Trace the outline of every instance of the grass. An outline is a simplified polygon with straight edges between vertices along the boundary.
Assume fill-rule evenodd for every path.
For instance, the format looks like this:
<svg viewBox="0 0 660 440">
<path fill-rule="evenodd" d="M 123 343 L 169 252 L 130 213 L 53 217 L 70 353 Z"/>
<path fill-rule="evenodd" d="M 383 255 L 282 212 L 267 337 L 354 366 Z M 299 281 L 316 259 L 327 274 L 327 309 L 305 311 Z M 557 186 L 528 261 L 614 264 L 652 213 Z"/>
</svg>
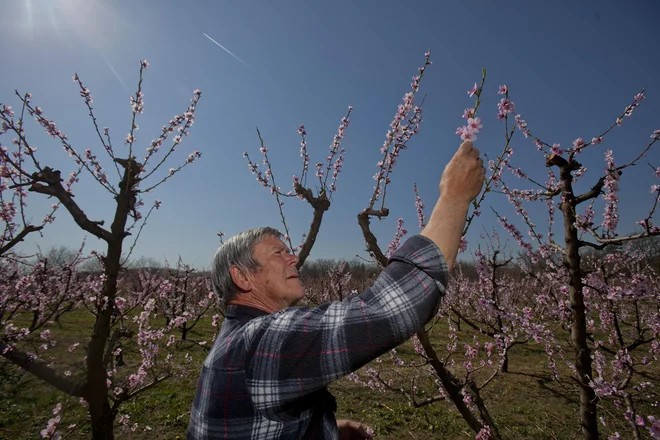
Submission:
<svg viewBox="0 0 660 440">
<path fill-rule="evenodd" d="M 543 347 L 532 343 L 515 346 L 510 353 L 509 373 L 500 373 L 483 391 L 483 397 L 504 439 L 575 439 L 579 424 L 577 391 L 574 383 L 565 377 L 558 381 L 551 380 Z M 336 396 L 338 403 L 337 417 L 358 420 L 373 427 L 379 439 L 468 439 L 474 437 L 451 403 L 442 401 L 416 409 L 403 394 L 390 391 L 382 392 L 372 390 L 345 379 L 332 383 L 329 390 Z M 138 423 L 138 428 L 133 432 L 122 432 L 117 428 L 117 438 L 134 439 L 184 439 L 199 372 L 207 351 L 195 343 L 212 338 L 210 318 L 199 324 L 189 335 L 190 342 L 178 342 L 176 353 L 182 359 L 187 352 L 192 361 L 179 363 L 173 377 L 122 406 L 120 412 L 129 416 L 131 424 Z M 64 407 L 60 427 L 66 439 L 90 439 L 90 427 L 86 410 L 76 398 L 70 398 L 2 359 L 0 363 L 0 440 L 40 439 L 39 431 L 44 429 L 56 404 L 61 401 Z M 91 319 L 82 312 L 74 312 L 62 318 L 62 330 L 55 325 L 49 327 L 59 344 L 51 350 L 53 356 L 64 360 L 62 369 L 73 369 L 82 362 L 83 343 L 74 357 L 66 349 L 71 343 L 81 341 L 80 336 L 88 337 Z M 394 378 L 396 383 L 409 384 L 413 376 L 429 376 L 418 368 L 393 368 L 386 354 L 380 367 L 384 376 Z M 612 416 L 615 408 L 605 401 L 599 409 L 608 426 L 600 426 L 603 438 L 617 430 L 626 438 L 630 431 L 622 419 Z M 438 324 L 432 337 L 438 352 L 447 343 L 446 328 Z M 408 342 L 397 349 L 402 359 L 411 360 L 415 358 L 412 343 Z M 460 341 L 471 341 L 474 334 L 463 330 L 460 335 Z M 639 406 L 643 414 L 655 414 L 653 409 Z M 426 387 L 426 397 L 436 391 Z M 460 368 L 456 366 L 452 370 L 459 372 Z"/>
</svg>

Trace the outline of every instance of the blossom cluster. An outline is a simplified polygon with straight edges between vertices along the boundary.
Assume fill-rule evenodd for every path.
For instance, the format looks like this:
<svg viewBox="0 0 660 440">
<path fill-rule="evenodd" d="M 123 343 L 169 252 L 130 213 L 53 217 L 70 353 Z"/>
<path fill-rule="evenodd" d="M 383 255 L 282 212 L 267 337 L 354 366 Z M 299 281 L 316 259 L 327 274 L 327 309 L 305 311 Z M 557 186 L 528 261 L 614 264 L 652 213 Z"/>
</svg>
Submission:
<svg viewBox="0 0 660 440">
<path fill-rule="evenodd" d="M 407 148 L 407 143 L 412 137 L 418 133 L 420 125 L 423 120 L 422 115 L 422 106 L 415 106 L 415 95 L 419 89 L 420 82 L 424 75 L 428 66 L 432 64 L 429 51 L 425 55 L 424 65 L 418 68 L 418 74 L 412 78 L 411 91 L 406 93 L 403 98 L 403 103 L 399 105 L 394 117 L 386 134 L 386 138 L 380 151 L 384 158 L 377 163 L 378 171 L 373 177 L 376 182 L 369 206 L 372 207 L 376 201 L 384 191 L 386 185 L 390 183 L 390 175 L 394 167 L 401 152 Z"/>
</svg>

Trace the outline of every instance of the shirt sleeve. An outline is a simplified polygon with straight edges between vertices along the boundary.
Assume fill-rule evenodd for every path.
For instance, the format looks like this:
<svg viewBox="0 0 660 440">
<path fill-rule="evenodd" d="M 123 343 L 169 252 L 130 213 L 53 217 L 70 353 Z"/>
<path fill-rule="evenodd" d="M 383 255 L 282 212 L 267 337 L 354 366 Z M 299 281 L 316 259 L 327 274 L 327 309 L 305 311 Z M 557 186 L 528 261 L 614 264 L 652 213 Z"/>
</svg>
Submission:
<svg viewBox="0 0 660 440">
<path fill-rule="evenodd" d="M 303 410 L 307 409 L 316 392 L 336 380 L 352 372 L 413 336 L 436 314 L 448 280 L 447 266 L 439 247 L 428 238 L 417 235 L 408 239 L 390 258 L 387 266 L 381 273 L 372 286 L 357 296 L 311 308 L 305 307 L 291 307 L 263 318 L 254 320 L 245 327 L 247 353 L 246 382 L 255 407 L 269 419 L 285 421 L 298 418 Z"/>
</svg>

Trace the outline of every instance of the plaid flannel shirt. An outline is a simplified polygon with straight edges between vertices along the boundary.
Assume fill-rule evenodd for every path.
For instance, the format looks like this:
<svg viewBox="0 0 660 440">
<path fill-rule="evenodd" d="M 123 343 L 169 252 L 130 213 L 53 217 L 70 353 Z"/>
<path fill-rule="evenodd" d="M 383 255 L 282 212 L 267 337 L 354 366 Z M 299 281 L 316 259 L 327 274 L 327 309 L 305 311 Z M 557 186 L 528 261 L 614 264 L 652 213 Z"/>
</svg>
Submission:
<svg viewBox="0 0 660 440">
<path fill-rule="evenodd" d="M 334 414 L 336 407 L 334 397 L 326 390 L 328 384 L 347 375 L 410 338 L 426 324 L 437 312 L 448 278 L 446 263 L 437 245 L 428 238 L 418 235 L 410 238 L 390 257 L 389 262 L 372 286 L 359 295 L 315 307 L 290 307 L 271 314 L 246 306 L 228 306 L 222 328 L 203 366 L 191 412 L 187 436 L 188 440 L 225 439 L 338 439 L 338 431 Z"/>
</svg>

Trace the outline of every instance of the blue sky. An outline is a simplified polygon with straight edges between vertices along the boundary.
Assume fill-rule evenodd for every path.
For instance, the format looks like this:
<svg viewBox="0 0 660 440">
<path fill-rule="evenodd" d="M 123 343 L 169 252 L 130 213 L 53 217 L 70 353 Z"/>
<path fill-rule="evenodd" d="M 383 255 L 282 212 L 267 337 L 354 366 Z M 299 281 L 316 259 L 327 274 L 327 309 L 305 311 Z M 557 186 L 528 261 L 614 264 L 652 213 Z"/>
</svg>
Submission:
<svg viewBox="0 0 660 440">
<path fill-rule="evenodd" d="M 217 231 L 229 235 L 260 225 L 281 226 L 275 201 L 248 170 L 242 151 L 259 160 L 257 125 L 269 149 L 278 185 L 288 190 L 300 167 L 298 126 L 304 122 L 313 163 L 324 158 L 340 120 L 349 105 L 355 106 L 345 139 L 346 157 L 336 192 L 311 258 L 339 258 L 368 257 L 355 215 L 368 204 L 386 130 L 426 51 L 432 49 L 432 61 L 419 91 L 427 94 L 421 130 L 400 158 L 386 196 L 391 218 L 371 223 L 384 248 L 394 235 L 397 217 L 402 217 L 410 234 L 418 231 L 412 187 L 416 181 L 430 214 L 442 170 L 460 143 L 455 131 L 464 109 L 474 103 L 465 93 L 487 68 L 488 76 L 480 112 L 485 128 L 474 145 L 492 157 L 503 147 L 503 124 L 496 119 L 499 84 L 508 84 L 517 110 L 540 139 L 568 147 L 577 136 L 589 139 L 606 129 L 644 86 L 647 100 L 600 144 L 581 156 L 590 171 L 577 189 L 587 190 L 604 170 L 604 150 L 612 148 L 618 164 L 634 158 L 660 127 L 660 63 L 658 59 L 660 7 L 656 1 L 452 2 L 335 1 L 331 2 L 276 1 L 203 1 L 53 0 L 6 0 L 0 20 L 4 40 L 0 48 L 0 102 L 19 107 L 12 91 L 32 92 L 34 104 L 41 106 L 80 150 L 92 147 L 100 158 L 104 155 L 71 76 L 76 72 L 91 90 L 100 125 L 110 127 L 118 157 L 126 150 L 121 143 L 130 128 L 129 98 L 136 86 L 140 60 L 145 57 L 151 63 L 145 79 L 145 113 L 139 116 L 137 138 L 144 148 L 172 116 L 184 111 L 195 88 L 203 92 L 192 131 L 168 166 L 178 166 L 192 150 L 202 151 L 202 158 L 144 199 L 148 206 L 157 198 L 164 204 L 149 220 L 134 254 L 175 262 L 178 255 L 198 268 L 208 267 L 218 243 Z M 650 186 L 658 182 L 645 162 L 624 174 L 621 184 L 620 232 L 632 231 L 653 203 Z M 57 245 L 78 246 L 84 236 L 62 209 L 55 223 L 25 243 L 25 251 Z M 111 221 L 112 197 L 87 177 L 74 187 L 77 201 L 92 219 Z M 74 166 L 61 147 L 31 123 L 28 133 L 43 162 L 68 174 Z M 543 158 L 530 141 L 515 133 L 515 164 L 543 181 L 546 171 Z M 480 241 L 479 234 L 496 225 L 488 205 L 511 218 L 516 216 L 504 197 L 493 193 L 468 235 L 471 248 Z M 305 202 L 289 198 L 284 206 L 295 245 L 308 227 L 313 212 Z M 37 222 L 51 203 L 36 193 L 31 196 L 30 213 Z M 544 225 L 544 209 L 529 207 L 538 225 Z M 86 249 L 103 249 L 98 239 L 88 237 Z M 530 184 L 508 177 L 511 187 L 531 188 Z M 239 61 L 205 37 L 204 32 L 235 54 Z M 645 159 L 660 167 L 658 148 Z M 11 143 L 7 135 L 0 142 Z"/>
</svg>

